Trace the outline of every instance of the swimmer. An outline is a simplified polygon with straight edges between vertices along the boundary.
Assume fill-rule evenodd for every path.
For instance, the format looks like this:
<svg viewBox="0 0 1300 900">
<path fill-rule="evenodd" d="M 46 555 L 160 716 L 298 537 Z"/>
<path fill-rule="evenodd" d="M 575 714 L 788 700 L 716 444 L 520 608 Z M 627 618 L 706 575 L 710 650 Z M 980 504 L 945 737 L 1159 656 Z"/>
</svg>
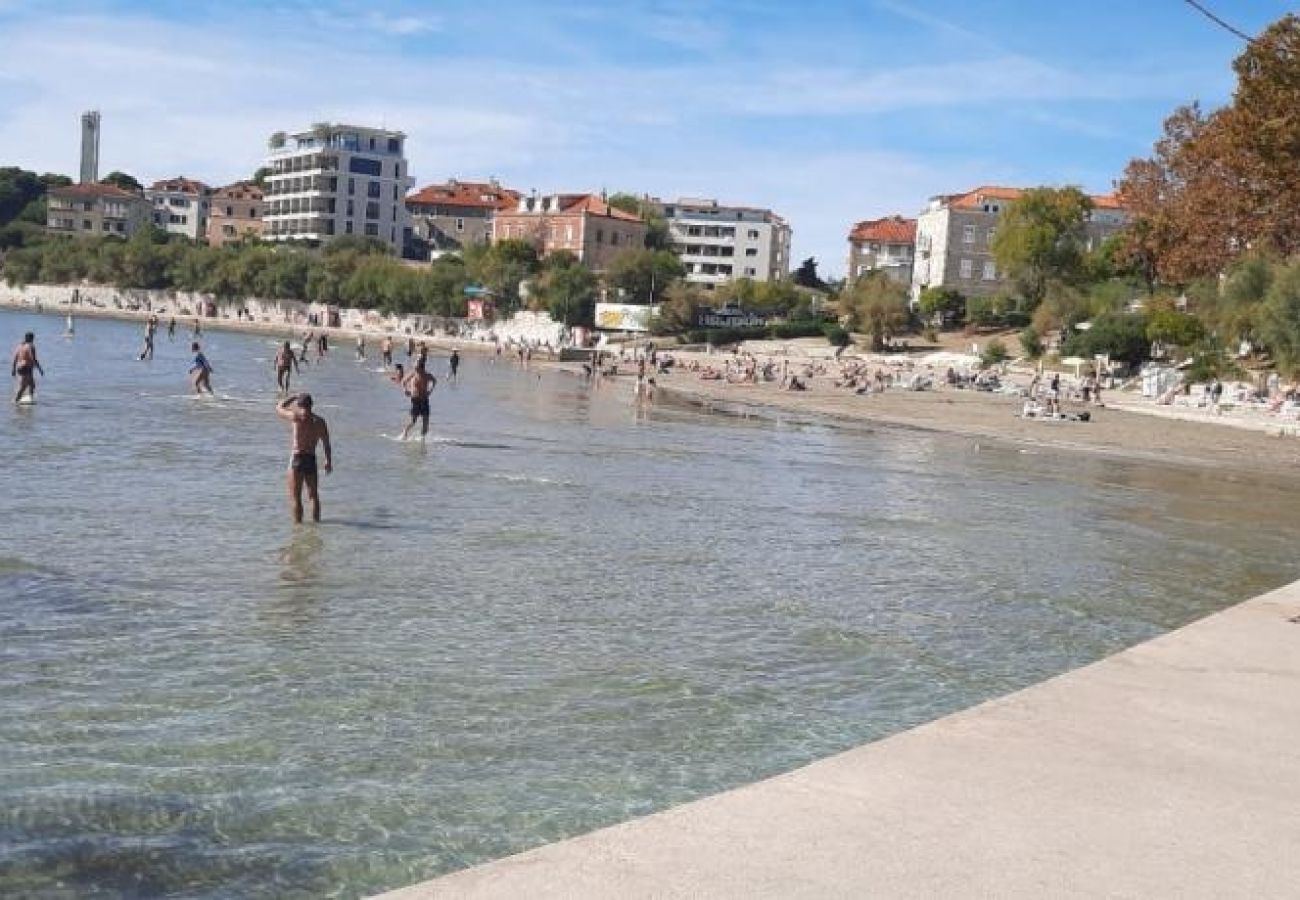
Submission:
<svg viewBox="0 0 1300 900">
<path fill-rule="evenodd" d="M 427 435 L 430 410 L 429 401 L 429 393 L 436 385 L 436 378 L 427 372 L 422 358 L 416 362 L 414 371 L 405 379 L 404 387 L 410 399 L 410 417 L 401 434 L 401 439 L 405 440 L 418 419 L 422 422 L 421 437 Z"/>
<path fill-rule="evenodd" d="M 290 388 L 290 382 L 291 368 L 301 374 L 298 358 L 291 347 L 290 343 L 287 339 L 278 351 L 274 361 L 278 389 L 287 394 Z"/>
<path fill-rule="evenodd" d="M 392 349 L 393 345 L 391 336 L 385 336 L 381 343 L 381 358 L 383 366 L 390 369 L 393 365 Z"/>
<path fill-rule="evenodd" d="M 305 393 L 286 398 L 277 405 L 277 414 L 292 423 L 291 455 L 288 476 L 288 485 L 293 521 L 300 524 L 303 518 L 302 489 L 306 487 L 312 506 L 313 521 L 320 521 L 321 504 L 319 498 L 316 447 L 322 444 L 324 456 L 324 472 L 332 473 L 332 450 L 326 421 L 312 411 L 313 402 L 310 395 Z"/>
<path fill-rule="evenodd" d="M 192 381 L 196 395 L 201 395 L 205 388 L 210 395 L 216 395 L 210 383 L 210 376 L 213 370 L 203 353 L 198 342 L 194 341 L 191 345 L 191 352 L 195 354 L 194 361 L 189 373 L 192 377 Z"/>
<path fill-rule="evenodd" d="M 460 360 L 458 350 L 453 349 L 449 359 L 449 368 L 450 378 L 453 382 L 458 380 L 458 371 Z"/>
<path fill-rule="evenodd" d="M 390 381 L 399 386 L 403 386 L 406 377 L 403 364 L 397 363 L 394 367 L 395 371 L 389 378 Z"/>
<path fill-rule="evenodd" d="M 20 403 L 25 395 L 35 400 L 35 382 L 34 371 L 40 373 L 43 378 L 45 374 L 38 360 L 34 340 L 34 333 L 28 331 L 24 336 L 23 340 L 14 351 L 11 364 L 11 377 L 19 378 L 19 387 L 14 399 L 14 403 Z"/>
</svg>

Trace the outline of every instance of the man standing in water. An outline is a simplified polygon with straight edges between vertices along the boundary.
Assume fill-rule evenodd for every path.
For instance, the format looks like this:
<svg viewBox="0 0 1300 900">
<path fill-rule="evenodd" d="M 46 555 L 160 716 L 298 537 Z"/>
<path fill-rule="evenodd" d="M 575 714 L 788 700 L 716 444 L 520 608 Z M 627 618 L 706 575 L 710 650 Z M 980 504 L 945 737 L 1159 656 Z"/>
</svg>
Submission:
<svg viewBox="0 0 1300 900">
<path fill-rule="evenodd" d="M 176 324 L 174 316 L 169 319 L 169 322 L 167 332 L 169 341 L 174 340 L 176 327 Z"/>
<path fill-rule="evenodd" d="M 286 340 L 278 351 L 274 361 L 278 388 L 284 393 L 289 393 L 291 368 L 301 373 L 299 362 L 297 356 L 291 346 L 290 342 Z"/>
<path fill-rule="evenodd" d="M 386 335 L 381 342 L 381 355 L 382 365 L 387 368 L 391 368 L 393 365 L 392 348 L 393 344 L 391 336 Z"/>
<path fill-rule="evenodd" d="M 312 520 L 319 523 L 321 510 L 318 488 L 318 474 L 316 454 L 317 444 L 323 445 L 324 470 L 328 475 L 332 470 L 332 452 L 328 428 L 325 420 L 312 411 L 313 402 L 310 394 L 300 394 L 281 400 L 277 407 L 277 414 L 290 422 L 292 427 L 291 454 L 288 476 L 288 485 L 294 523 L 301 523 L 303 519 L 302 489 L 305 485 L 312 505 Z"/>
<path fill-rule="evenodd" d="M 194 341 L 191 345 L 191 351 L 195 354 L 194 361 L 189 373 L 192 377 L 192 381 L 196 395 L 201 395 L 205 388 L 210 395 L 215 395 L 210 383 L 210 376 L 213 370 L 202 352 L 198 342 Z"/>
<path fill-rule="evenodd" d="M 156 316 L 150 316 L 146 323 L 143 349 L 139 355 L 137 360 L 151 360 L 154 353 L 154 337 L 157 326 L 157 320 Z"/>
<path fill-rule="evenodd" d="M 19 378 L 19 387 L 14 399 L 14 403 L 21 403 L 25 395 L 34 401 L 35 383 L 34 371 L 39 372 L 44 378 L 45 374 L 38 360 L 34 343 L 34 333 L 28 332 L 15 350 L 11 361 L 11 376 Z"/>
<path fill-rule="evenodd" d="M 410 399 L 410 419 L 401 434 L 401 440 L 406 440 L 411 429 L 419 418 L 421 422 L 421 438 L 427 435 L 430 411 L 429 394 L 436 385 L 436 378 L 426 371 L 424 360 L 418 359 L 413 370 L 407 378 L 403 386 Z"/>
<path fill-rule="evenodd" d="M 449 372 L 451 381 L 458 381 L 458 370 L 460 362 L 460 357 L 457 349 L 453 349 L 449 359 Z"/>
</svg>

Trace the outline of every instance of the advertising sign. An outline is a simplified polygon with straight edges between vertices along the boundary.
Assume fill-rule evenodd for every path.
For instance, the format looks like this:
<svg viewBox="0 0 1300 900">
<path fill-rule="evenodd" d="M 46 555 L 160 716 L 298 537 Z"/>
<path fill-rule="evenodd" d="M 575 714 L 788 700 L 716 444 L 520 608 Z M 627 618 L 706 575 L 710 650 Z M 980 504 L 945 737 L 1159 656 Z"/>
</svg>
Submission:
<svg viewBox="0 0 1300 900">
<path fill-rule="evenodd" d="M 596 303 L 595 312 L 595 325 L 597 329 L 615 331 L 644 332 L 648 331 L 649 322 L 652 315 L 658 311 L 658 305 L 645 305 L 606 303 Z"/>
</svg>

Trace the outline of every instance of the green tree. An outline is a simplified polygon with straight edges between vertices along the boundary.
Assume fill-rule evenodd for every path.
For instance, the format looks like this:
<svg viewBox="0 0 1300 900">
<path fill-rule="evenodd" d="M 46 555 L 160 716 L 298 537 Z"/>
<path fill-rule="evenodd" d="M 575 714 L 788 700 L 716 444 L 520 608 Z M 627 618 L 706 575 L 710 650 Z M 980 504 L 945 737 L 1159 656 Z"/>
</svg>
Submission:
<svg viewBox="0 0 1300 900">
<path fill-rule="evenodd" d="M 611 261 L 605 276 L 607 284 L 618 290 L 626 302 L 646 304 L 654 302 L 676 281 L 685 275 L 685 267 L 672 251 L 640 249 L 623 251 Z"/>
<path fill-rule="evenodd" d="M 938 317 L 944 326 L 958 324 L 965 318 L 966 306 L 966 298 L 958 291 L 952 288 L 933 286 L 923 290 L 918 299 L 918 311 L 925 317 L 932 320 Z"/>
<path fill-rule="evenodd" d="M 827 290 L 828 286 L 819 276 L 817 271 L 818 263 L 814 256 L 803 260 L 792 276 L 793 282 L 799 286 L 821 291 Z"/>
<path fill-rule="evenodd" d="M 676 281 L 664 293 L 657 315 L 652 320 L 650 326 L 652 332 L 656 334 L 675 334 L 695 327 L 701 310 L 708 305 L 704 292 L 696 286 L 684 281 Z"/>
<path fill-rule="evenodd" d="M 619 192 L 610 196 L 607 202 L 611 206 L 641 218 L 647 228 L 644 245 L 647 249 L 658 250 L 671 250 L 671 241 L 667 222 L 660 207 L 651 200 L 625 192 Z"/>
<path fill-rule="evenodd" d="M 1020 332 L 1019 339 L 1024 355 L 1031 360 L 1036 360 L 1042 357 L 1045 348 L 1040 334 L 1034 326 L 1030 325 Z"/>
<path fill-rule="evenodd" d="M 1258 332 L 1280 370 L 1290 375 L 1300 374 L 1300 257 L 1278 270 L 1271 280 L 1259 317 Z"/>
<path fill-rule="evenodd" d="M 463 255 L 467 273 L 471 280 L 486 288 L 496 297 L 499 307 L 506 312 L 520 307 L 520 284 L 537 273 L 541 265 L 537 250 L 531 241 L 520 238 L 510 238 L 487 245 L 481 244 L 471 244 L 464 248 Z"/>
<path fill-rule="evenodd" d="M 1193 316 L 1175 309 L 1170 305 L 1161 305 L 1148 311 L 1146 334 L 1149 341 L 1182 348 L 1190 348 L 1204 338 L 1206 333 L 1203 324 Z"/>
<path fill-rule="evenodd" d="M 1095 318 L 1087 330 L 1077 331 L 1068 338 L 1063 348 L 1064 354 L 1089 358 L 1099 354 L 1107 354 L 1113 359 L 1135 366 L 1148 358 L 1150 348 L 1144 316 L 1133 314 L 1108 314 Z"/>
<path fill-rule="evenodd" d="M 143 191 L 143 187 L 139 181 L 131 175 L 121 171 L 113 171 L 101 179 L 101 183 L 115 186 L 125 190 L 139 193 Z"/>
<path fill-rule="evenodd" d="M 873 352 L 883 349 L 886 341 L 906 329 L 910 321 L 910 312 L 905 288 L 884 274 L 873 272 L 858 279 L 848 293 L 841 298 L 842 310 L 846 312 L 852 330 L 870 335 Z"/>
<path fill-rule="evenodd" d="M 1087 238 L 1086 226 L 1092 209 L 1092 200 L 1076 187 L 1058 188 L 1042 187 L 1025 191 L 1004 213 L 998 225 L 992 246 L 993 255 L 998 268 L 1013 280 L 1021 293 L 1034 308 L 1043 301 L 1051 282 L 1075 283 L 1083 273 Z"/>
<path fill-rule="evenodd" d="M 570 326 L 579 325 L 590 325 L 594 320 L 594 312 L 598 283 L 595 275 L 570 253 L 562 264 L 548 264 L 538 282 L 539 295 L 553 319 Z"/>
</svg>

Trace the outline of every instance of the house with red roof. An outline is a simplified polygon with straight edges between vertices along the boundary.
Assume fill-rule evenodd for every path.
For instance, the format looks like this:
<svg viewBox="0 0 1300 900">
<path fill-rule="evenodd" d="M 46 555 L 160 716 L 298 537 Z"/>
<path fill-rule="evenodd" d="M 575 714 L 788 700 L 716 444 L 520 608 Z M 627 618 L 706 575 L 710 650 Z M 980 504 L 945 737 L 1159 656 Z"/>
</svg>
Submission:
<svg viewBox="0 0 1300 900">
<path fill-rule="evenodd" d="M 850 287 L 859 278 L 871 272 L 880 272 L 906 286 L 911 282 L 917 220 L 895 215 L 883 218 L 858 222 L 851 229 L 848 236 L 849 249 L 847 271 L 847 280 Z"/>
<path fill-rule="evenodd" d="M 406 197 L 405 204 L 411 217 L 413 236 L 427 245 L 432 255 L 459 250 L 469 244 L 491 242 L 493 219 L 498 211 L 515 209 L 521 197 L 519 192 L 503 187 L 493 178 L 484 183 L 451 179 L 444 183 L 427 186 Z"/>
<path fill-rule="evenodd" d="M 951 288 L 968 297 L 992 295 L 1005 289 L 1006 282 L 993 257 L 992 246 L 1000 217 L 1026 190 L 1021 188 L 987 185 L 956 194 L 934 196 L 917 219 L 915 253 L 911 283 L 911 302 L 916 303 L 922 291 L 931 287 Z M 1115 195 L 1092 195 L 1093 208 L 1087 226 L 1088 248 L 1097 247 L 1126 224 L 1129 216 Z"/>
<path fill-rule="evenodd" d="M 261 237 L 265 224 L 262 217 L 264 206 L 264 192 L 254 181 L 242 181 L 213 190 L 209 198 L 209 213 L 207 231 L 207 241 L 210 246 L 218 247 L 245 237 Z"/>
<path fill-rule="evenodd" d="M 195 242 L 206 237 L 211 189 L 202 182 L 182 176 L 156 181 L 143 193 L 153 206 L 152 218 L 154 226 L 170 234 L 178 234 Z"/>
<path fill-rule="evenodd" d="M 644 248 L 647 227 L 640 217 L 611 206 L 602 195 L 586 193 L 521 197 L 513 209 L 496 211 L 493 220 L 493 241 L 521 239 L 533 242 L 541 256 L 566 249 L 593 270 L 602 272 L 617 255 L 628 250 Z"/>
<path fill-rule="evenodd" d="M 125 238 L 148 226 L 151 220 L 151 205 L 142 194 L 98 181 L 51 189 L 48 194 L 47 230 L 51 233 L 85 237 L 110 235 Z"/>
</svg>

